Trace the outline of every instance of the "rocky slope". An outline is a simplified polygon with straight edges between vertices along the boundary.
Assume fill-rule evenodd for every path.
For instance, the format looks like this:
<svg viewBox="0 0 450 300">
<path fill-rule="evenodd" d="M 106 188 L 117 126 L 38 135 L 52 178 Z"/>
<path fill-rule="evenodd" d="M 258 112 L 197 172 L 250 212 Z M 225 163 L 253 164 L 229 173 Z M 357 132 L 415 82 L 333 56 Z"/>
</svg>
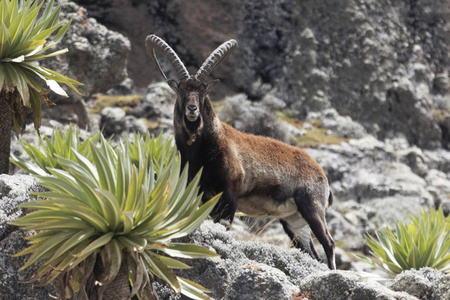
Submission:
<svg viewBox="0 0 450 300">
<path fill-rule="evenodd" d="M 107 1 L 77 0 L 80 4 L 86 5 L 99 20 L 128 36 L 133 44 L 128 67 L 130 76 L 142 87 L 152 80 L 160 80 L 159 74 L 146 56 L 143 41 L 148 34 L 155 33 L 163 37 L 180 55 L 189 68 L 198 68 L 211 51 L 226 39 L 235 38 L 239 41 L 239 47 L 228 61 L 213 74 L 224 82 L 230 90 L 245 92 L 253 100 L 261 100 L 265 94 L 274 94 L 285 102 L 292 116 L 304 117 L 310 112 L 332 107 L 341 115 L 347 115 L 358 121 L 372 134 L 381 139 L 403 136 L 412 145 L 428 148 L 449 147 L 450 139 L 449 31 L 450 9 L 450 0 L 392 1 L 388 0 L 314 1 L 259 0 L 229 1 L 152 1 L 148 2 L 115 0 Z"/>
<path fill-rule="evenodd" d="M 296 249 L 289 249 L 259 242 L 237 241 L 233 233 L 229 232 L 221 225 L 206 221 L 199 229 L 180 241 L 200 244 L 220 254 L 220 258 L 186 261 L 194 268 L 184 271 L 181 275 L 202 284 L 211 290 L 211 296 L 215 299 L 234 299 L 238 300 L 253 299 L 281 300 L 302 299 L 306 296 L 310 299 L 397 299 L 401 300 L 426 299 L 445 299 L 450 296 L 449 282 L 450 277 L 431 269 L 406 272 L 396 277 L 390 289 L 374 281 L 369 281 L 353 271 L 328 271 L 327 267 Z M 50 299 L 51 287 L 36 287 L 22 283 L 32 276 L 33 269 L 17 271 L 24 263 L 25 257 L 11 257 L 26 246 L 25 233 L 7 223 L 24 214 L 24 212 L 16 206 L 32 198 L 31 192 L 41 190 L 36 179 L 28 175 L 0 175 L 0 294 L 2 300 L 15 300 L 32 299 L 39 300 Z M 161 299 L 180 299 L 163 284 L 154 283 Z"/>
<path fill-rule="evenodd" d="M 239 48 L 212 74 L 223 81 L 213 96 L 219 116 L 239 130 L 269 136 L 306 149 L 325 169 L 336 199 L 335 204 L 328 212 L 328 226 L 339 246 L 337 259 L 341 269 L 374 272 L 354 259 L 350 251 L 367 251 L 363 235 L 402 220 L 428 206 L 442 206 L 448 214 L 450 210 L 450 111 L 449 54 L 450 0 L 388 1 L 363 0 L 353 1 L 221 1 L 102 1 L 80 0 L 74 2 L 60 0 L 64 19 L 74 19 L 62 46 L 70 49 L 68 54 L 46 62 L 51 67 L 84 83 L 81 96 L 71 93 L 69 99 L 52 98 L 59 105 L 54 109 L 44 108 L 42 134 L 51 134 L 52 127 L 74 122 L 91 132 L 104 128 L 104 132 L 117 138 L 137 132 L 171 133 L 174 95 L 145 54 L 143 44 L 146 34 L 157 33 L 172 45 L 193 72 L 215 47 L 228 38 L 238 38 Z M 356 299 L 375 297 L 380 290 L 380 299 L 409 299 L 408 295 L 391 291 L 404 291 L 421 299 L 436 299 L 449 293 L 445 288 L 449 278 L 431 271 L 407 272 L 396 279 L 390 290 L 366 281 L 355 273 L 335 272 L 316 273 L 325 270 L 323 265 L 316 263 L 294 250 L 288 250 L 289 242 L 278 222 L 236 220 L 231 233 L 224 232 L 220 226 L 207 224 L 190 240 L 210 246 L 223 255 L 221 260 L 196 263 L 191 277 L 207 284 L 209 276 L 215 276 L 220 285 L 210 286 L 216 298 L 237 299 L 236 288 L 242 288 L 242 295 L 271 299 L 251 284 L 256 280 L 273 292 L 302 299 L 313 293 L 317 299 L 336 297 L 321 289 L 322 282 L 331 282 Z M 17 176 L 0 179 L 0 277 L 5 284 L 0 289 L 0 295 L 15 295 L 5 299 L 45 298 L 47 290 L 30 290 L 17 282 L 28 277 L 17 271 L 21 262 L 7 256 L 23 246 L 22 235 L 6 223 L 21 214 L 15 205 L 30 198 L 28 192 L 38 188 L 33 178 Z M 30 126 L 21 138 L 36 144 L 36 135 Z M 26 156 L 15 139 L 11 150 L 18 156 Z M 166 300 L 172 298 L 165 288 L 159 287 Z M 12 174 L 21 172 L 12 166 Z"/>
</svg>

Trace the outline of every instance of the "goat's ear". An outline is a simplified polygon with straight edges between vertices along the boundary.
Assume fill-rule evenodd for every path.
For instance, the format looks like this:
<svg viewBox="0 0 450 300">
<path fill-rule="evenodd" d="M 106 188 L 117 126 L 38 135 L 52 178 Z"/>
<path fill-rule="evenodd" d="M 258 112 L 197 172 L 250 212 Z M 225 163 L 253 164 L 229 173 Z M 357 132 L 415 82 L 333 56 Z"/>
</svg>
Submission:
<svg viewBox="0 0 450 300">
<path fill-rule="evenodd" d="M 167 79 L 167 83 L 176 93 L 178 89 L 178 84 L 175 80 L 171 79 L 169 79 L 168 81 Z"/>
<path fill-rule="evenodd" d="M 214 89 L 217 85 L 219 82 L 219 80 L 217 79 L 211 81 L 206 84 L 206 92 L 208 93 Z"/>
</svg>

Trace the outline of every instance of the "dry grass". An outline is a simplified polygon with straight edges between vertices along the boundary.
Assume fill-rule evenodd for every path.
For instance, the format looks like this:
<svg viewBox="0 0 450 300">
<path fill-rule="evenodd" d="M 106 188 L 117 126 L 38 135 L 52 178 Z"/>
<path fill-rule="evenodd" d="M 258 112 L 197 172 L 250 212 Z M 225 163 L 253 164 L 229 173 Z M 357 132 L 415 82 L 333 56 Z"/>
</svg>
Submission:
<svg viewBox="0 0 450 300">
<path fill-rule="evenodd" d="M 323 144 L 339 144 L 348 141 L 348 139 L 334 134 L 329 134 L 327 129 L 321 127 L 321 123 L 319 120 L 315 120 L 307 123 L 311 124 L 311 129 L 305 129 L 306 133 L 304 136 L 297 138 L 295 142 L 297 146 L 309 148 L 315 148 Z M 294 118 L 290 117 L 287 113 L 279 111 L 277 115 L 278 120 L 286 122 L 298 128 L 303 128 L 306 122 L 300 121 Z"/>
<path fill-rule="evenodd" d="M 141 95 L 120 95 L 114 96 L 102 94 L 95 94 L 94 106 L 90 109 L 92 113 L 100 113 L 103 108 L 108 107 L 119 107 L 123 108 L 125 112 L 130 110 L 138 104 L 140 103 L 141 99 Z"/>
</svg>

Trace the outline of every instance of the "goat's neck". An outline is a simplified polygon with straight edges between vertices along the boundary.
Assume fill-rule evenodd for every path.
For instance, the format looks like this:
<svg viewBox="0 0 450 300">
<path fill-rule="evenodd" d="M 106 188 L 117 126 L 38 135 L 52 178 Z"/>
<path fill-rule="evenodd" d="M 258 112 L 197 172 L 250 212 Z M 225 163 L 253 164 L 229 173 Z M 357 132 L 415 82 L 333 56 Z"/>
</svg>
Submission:
<svg viewBox="0 0 450 300">
<path fill-rule="evenodd" d="M 174 121 L 175 133 L 175 137 L 178 149 L 181 154 L 183 164 L 189 162 L 191 171 L 196 173 L 200 167 L 204 165 L 209 158 L 212 151 L 217 148 L 220 139 L 221 123 L 214 110 L 211 101 L 208 96 L 203 100 L 205 101 L 201 113 L 203 125 L 202 129 L 198 133 L 193 143 L 187 143 L 192 138 L 183 125 L 183 119 L 184 117 L 181 112 L 181 108 L 177 105 L 175 107 L 175 116 Z"/>
</svg>

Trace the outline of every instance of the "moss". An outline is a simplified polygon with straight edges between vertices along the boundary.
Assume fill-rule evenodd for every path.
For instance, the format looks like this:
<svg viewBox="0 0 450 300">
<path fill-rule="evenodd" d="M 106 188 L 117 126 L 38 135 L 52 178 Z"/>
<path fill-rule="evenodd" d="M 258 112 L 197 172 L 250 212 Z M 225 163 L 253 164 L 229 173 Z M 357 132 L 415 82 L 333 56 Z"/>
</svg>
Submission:
<svg viewBox="0 0 450 300">
<path fill-rule="evenodd" d="M 148 120 L 149 119 L 144 118 L 140 118 L 140 120 L 142 120 L 146 125 L 149 131 L 152 131 L 158 129 L 160 127 L 160 123 Z"/>
<path fill-rule="evenodd" d="M 320 120 L 316 119 L 311 122 L 307 122 L 301 121 L 290 116 L 284 111 L 277 111 L 277 120 L 284 121 L 300 129 L 306 130 L 306 134 L 296 139 L 295 143 L 297 146 L 309 148 L 315 148 L 323 144 L 339 144 L 348 141 L 348 139 L 334 134 L 329 134 L 327 129 L 323 128 Z M 305 123 L 312 125 L 310 129 L 303 129 Z"/>
<path fill-rule="evenodd" d="M 122 107 L 125 112 L 130 112 L 136 105 L 140 103 L 141 99 L 141 95 L 122 95 L 114 96 L 102 94 L 95 94 L 94 106 L 90 109 L 92 113 L 100 113 L 103 108 L 108 107 Z"/>
<path fill-rule="evenodd" d="M 296 139 L 297 145 L 302 147 L 313 148 L 320 146 L 322 144 L 339 144 L 343 142 L 347 142 L 348 138 L 343 137 L 327 133 L 328 130 L 323 128 L 316 128 L 314 127 L 310 130 L 306 130 L 306 134 Z"/>
</svg>

